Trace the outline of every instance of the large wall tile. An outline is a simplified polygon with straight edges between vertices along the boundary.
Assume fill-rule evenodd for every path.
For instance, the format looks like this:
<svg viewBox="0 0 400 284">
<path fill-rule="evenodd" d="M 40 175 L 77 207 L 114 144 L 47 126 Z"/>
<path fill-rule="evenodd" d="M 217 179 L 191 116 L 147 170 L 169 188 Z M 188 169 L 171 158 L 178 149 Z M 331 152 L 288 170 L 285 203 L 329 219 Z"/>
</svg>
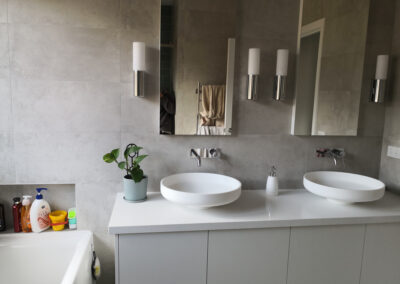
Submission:
<svg viewBox="0 0 400 284">
<path fill-rule="evenodd" d="M 246 37 L 259 38 L 268 38 L 272 41 L 283 37 L 287 38 L 292 36 L 294 44 L 296 42 L 299 13 L 299 5 L 300 1 L 286 0 L 275 1 L 253 0 L 248 0 L 244 1 L 240 1 L 239 11 L 241 11 L 239 20 L 240 22 L 240 33 Z"/>
<path fill-rule="evenodd" d="M 120 180 L 113 182 L 88 182 L 90 183 L 82 182 L 76 184 L 77 214 L 79 217 L 78 225 L 79 229 L 85 229 L 95 231 L 104 234 L 108 234 L 108 223 L 114 203 L 116 193 L 123 191 L 122 180 L 122 174 Z M 94 213 L 93 208 L 102 208 Z"/>
<path fill-rule="evenodd" d="M 121 28 L 126 29 L 138 31 L 142 34 L 151 34 L 154 36 L 158 36 L 160 23 L 160 17 L 159 17 L 161 9 L 160 0 L 148 0 L 144 1 L 140 0 L 120 0 L 121 10 Z"/>
<path fill-rule="evenodd" d="M 8 77 L 9 63 L 9 53 L 8 42 L 9 44 L 8 37 L 8 25 L 6 24 L 1 24 L 0 22 L 0 79 L 7 79 Z"/>
<path fill-rule="evenodd" d="M 5 0 L 0 0 L 0 23 L 7 23 L 7 2 L 9 1 Z"/>
<path fill-rule="evenodd" d="M 154 107 L 160 102 L 158 96 L 150 95 L 152 96 L 147 95 L 143 98 L 134 97 L 133 92 L 133 83 L 123 83 L 122 86 L 121 109 L 121 125 L 122 131 L 131 132 L 136 132 L 141 134 L 139 135 L 157 135 L 159 132 L 159 116 L 160 111 L 158 107 Z"/>
<path fill-rule="evenodd" d="M 111 181 L 120 179 L 120 170 L 114 165 L 106 164 L 102 159 L 103 155 L 113 149 L 119 147 L 120 143 L 120 136 L 119 132 L 100 132 L 93 134 L 88 133 L 54 132 L 17 132 L 14 134 L 15 146 L 15 160 L 17 172 L 17 183 L 41 183 L 45 181 L 48 183 L 74 183 L 83 181 L 88 182 Z"/>
<path fill-rule="evenodd" d="M 11 61 L 13 72 L 19 77 L 52 80 L 75 81 L 100 81 L 119 82 L 119 40 L 118 31 L 112 30 L 75 28 L 56 26 L 44 26 L 22 25 L 10 25 L 10 31 Z"/>
<path fill-rule="evenodd" d="M 59 0 L 55 1 L 43 0 L 13 0 L 9 1 L 9 22 L 12 23 L 57 25 L 65 25 L 71 27 L 107 28 L 118 28 L 120 19 L 119 20 L 120 5 L 119 1 L 111 0 Z"/>
<path fill-rule="evenodd" d="M 13 153 L 14 151 L 14 146 L 13 137 L 11 132 L 0 132 L 0 157 L 1 155 L 0 164 L 0 184 L 12 184 L 16 183 L 16 179 L 15 162 Z"/>
<path fill-rule="evenodd" d="M 12 111 L 12 97 L 10 88 L 10 84 L 9 80 L 3 79 L 0 78 L 0 100 L 1 104 L 0 119 L 0 132 L 9 131 L 13 130 Z"/>
<path fill-rule="evenodd" d="M 120 84 L 113 83 L 93 82 L 69 82 L 15 79 L 12 84 L 13 94 L 13 105 L 14 129 L 20 132 L 34 129 L 38 132 L 86 132 L 90 133 L 101 132 L 120 131 L 120 106 L 121 88 Z"/>
</svg>

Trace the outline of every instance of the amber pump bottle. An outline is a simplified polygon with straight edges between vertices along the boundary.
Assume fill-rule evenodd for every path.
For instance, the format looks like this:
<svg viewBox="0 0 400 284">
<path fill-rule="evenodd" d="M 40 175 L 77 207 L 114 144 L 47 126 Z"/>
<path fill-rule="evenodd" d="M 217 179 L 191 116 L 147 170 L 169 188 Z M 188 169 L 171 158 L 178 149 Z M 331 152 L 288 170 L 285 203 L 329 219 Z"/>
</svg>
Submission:
<svg viewBox="0 0 400 284">
<path fill-rule="evenodd" d="M 14 228 L 14 232 L 20 232 L 22 231 L 21 222 L 21 207 L 22 209 L 21 199 L 18 197 L 14 197 L 16 198 L 13 198 L 14 203 L 12 207 L 13 217 Z"/>
<path fill-rule="evenodd" d="M 22 231 L 26 233 L 31 232 L 32 232 L 30 220 L 30 216 L 31 200 L 32 196 L 25 195 L 24 197 L 23 195 L 21 214 L 21 221 Z"/>
</svg>

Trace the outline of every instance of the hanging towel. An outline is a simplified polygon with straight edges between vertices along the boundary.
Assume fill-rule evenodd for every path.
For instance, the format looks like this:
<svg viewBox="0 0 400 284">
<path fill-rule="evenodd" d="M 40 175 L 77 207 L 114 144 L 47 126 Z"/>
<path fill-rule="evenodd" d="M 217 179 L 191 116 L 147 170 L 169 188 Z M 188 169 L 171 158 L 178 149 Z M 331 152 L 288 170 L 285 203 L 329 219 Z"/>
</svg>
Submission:
<svg viewBox="0 0 400 284">
<path fill-rule="evenodd" d="M 201 121 L 201 126 L 224 126 L 225 106 L 225 85 L 203 85 L 202 88 L 201 98 L 202 110 L 200 111 Z"/>
<path fill-rule="evenodd" d="M 200 126 L 198 130 L 197 136 L 198 135 L 208 136 L 219 135 L 225 135 L 225 129 L 224 127 L 208 126 Z"/>
</svg>

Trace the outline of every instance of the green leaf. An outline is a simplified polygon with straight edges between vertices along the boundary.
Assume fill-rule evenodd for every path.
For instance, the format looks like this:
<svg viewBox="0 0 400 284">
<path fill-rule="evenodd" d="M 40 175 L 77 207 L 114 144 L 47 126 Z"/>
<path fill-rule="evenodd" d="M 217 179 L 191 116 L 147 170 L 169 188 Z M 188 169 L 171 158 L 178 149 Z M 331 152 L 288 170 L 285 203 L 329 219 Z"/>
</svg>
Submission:
<svg viewBox="0 0 400 284">
<path fill-rule="evenodd" d="M 143 147 L 137 146 L 131 146 L 133 147 L 129 148 L 129 152 L 128 150 L 129 155 L 134 153 L 137 152 L 139 152 L 142 148 L 143 150 Z"/>
<path fill-rule="evenodd" d="M 124 151 L 124 155 L 125 161 L 128 157 L 129 153 L 129 148 L 126 148 Z"/>
<path fill-rule="evenodd" d="M 142 160 L 148 156 L 149 155 L 141 155 L 137 157 L 136 157 L 134 161 L 135 163 L 139 164 Z"/>
<path fill-rule="evenodd" d="M 136 183 L 140 182 L 143 178 L 144 177 L 143 170 L 139 168 L 135 168 L 131 173 L 132 178 L 135 182 Z"/>
<path fill-rule="evenodd" d="M 122 161 L 124 162 L 119 162 L 118 165 L 119 168 L 123 170 L 125 169 L 126 163 L 127 162 Z"/>
<path fill-rule="evenodd" d="M 103 156 L 103 160 L 107 163 L 111 163 L 115 161 L 115 160 L 114 156 L 110 153 L 108 153 Z"/>
<path fill-rule="evenodd" d="M 113 150 L 112 149 L 111 153 L 114 157 L 115 160 L 119 157 L 120 149 L 118 148 Z"/>
</svg>

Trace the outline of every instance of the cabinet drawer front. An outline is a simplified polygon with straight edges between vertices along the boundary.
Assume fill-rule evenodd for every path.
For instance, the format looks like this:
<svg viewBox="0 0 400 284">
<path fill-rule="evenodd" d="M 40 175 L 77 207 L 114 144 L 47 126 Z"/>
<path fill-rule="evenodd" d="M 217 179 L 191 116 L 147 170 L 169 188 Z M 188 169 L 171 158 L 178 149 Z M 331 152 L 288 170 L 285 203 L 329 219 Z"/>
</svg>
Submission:
<svg viewBox="0 0 400 284">
<path fill-rule="evenodd" d="M 168 233 L 146 234 L 124 235 L 119 235 L 119 284 L 163 284 L 206 284 L 207 244 L 207 232 L 187 232 L 185 233 Z"/>
<path fill-rule="evenodd" d="M 360 275 L 363 250 L 365 225 L 353 225 L 351 226 L 333 226 L 311 227 L 292 228 L 291 234 L 288 273 L 288 284 L 359 284 Z"/>
<path fill-rule="evenodd" d="M 364 252 L 362 273 L 361 280 L 361 284 L 374 284 L 378 283 L 383 284 L 395 284 L 400 283 L 400 271 L 399 267 L 400 261 L 400 223 L 394 224 L 379 224 L 367 225 Z"/>
<path fill-rule="evenodd" d="M 280 228 L 278 229 L 231 230 L 223 231 L 210 231 L 209 236 L 208 280 L 206 284 L 242 284 L 246 283 L 257 284 L 286 284 L 286 278 L 290 228 Z"/>
</svg>

